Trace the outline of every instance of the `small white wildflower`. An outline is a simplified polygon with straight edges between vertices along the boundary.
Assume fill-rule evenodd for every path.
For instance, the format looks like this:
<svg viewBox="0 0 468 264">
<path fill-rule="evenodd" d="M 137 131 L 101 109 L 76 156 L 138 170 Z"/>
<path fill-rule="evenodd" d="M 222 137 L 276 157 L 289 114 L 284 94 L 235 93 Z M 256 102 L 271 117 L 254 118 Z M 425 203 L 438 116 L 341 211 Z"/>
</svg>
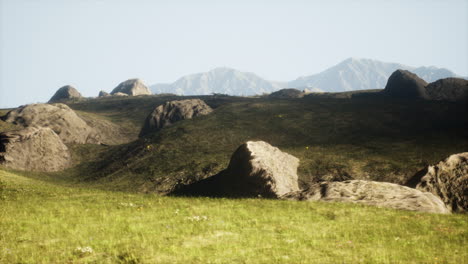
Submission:
<svg viewBox="0 0 468 264">
<path fill-rule="evenodd" d="M 179 214 L 179 209 L 176 209 L 175 212 L 175 214 Z"/>
<path fill-rule="evenodd" d="M 297 240 L 293 239 L 286 239 L 285 242 L 289 244 L 291 244 L 295 242 Z"/>
<path fill-rule="evenodd" d="M 76 253 L 81 254 L 91 254 L 93 253 L 93 249 L 91 247 L 87 246 L 85 247 L 77 247 L 75 250 Z"/>
</svg>

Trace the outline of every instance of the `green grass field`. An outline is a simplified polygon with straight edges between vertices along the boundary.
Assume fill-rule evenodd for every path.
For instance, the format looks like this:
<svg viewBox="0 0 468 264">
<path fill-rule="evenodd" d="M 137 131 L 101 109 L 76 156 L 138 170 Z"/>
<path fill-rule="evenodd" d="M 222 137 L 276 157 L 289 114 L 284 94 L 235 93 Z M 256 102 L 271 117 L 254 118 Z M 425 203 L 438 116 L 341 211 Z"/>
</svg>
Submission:
<svg viewBox="0 0 468 264">
<path fill-rule="evenodd" d="M 0 170 L 0 263 L 466 263 L 468 259 L 466 247 L 468 238 L 468 215 L 443 215 L 408 212 L 349 204 L 248 199 L 181 198 L 145 194 L 114 192 L 86 188 L 82 185 L 66 185 L 32 179 L 13 172 Z"/>
</svg>

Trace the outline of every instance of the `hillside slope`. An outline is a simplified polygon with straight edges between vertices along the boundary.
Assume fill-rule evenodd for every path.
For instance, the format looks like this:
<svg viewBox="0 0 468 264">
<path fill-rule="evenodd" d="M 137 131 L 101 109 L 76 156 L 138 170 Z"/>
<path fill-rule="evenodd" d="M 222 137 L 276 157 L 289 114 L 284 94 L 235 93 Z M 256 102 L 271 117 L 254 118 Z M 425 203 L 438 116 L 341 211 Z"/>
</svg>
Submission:
<svg viewBox="0 0 468 264">
<path fill-rule="evenodd" d="M 365 179 L 403 183 L 426 165 L 437 162 L 450 154 L 465 151 L 468 147 L 466 135 L 466 105 L 453 103 L 381 98 L 357 98 L 346 100 L 308 97 L 308 98 L 286 100 L 262 98 L 243 98 L 207 96 L 201 98 L 215 110 L 209 115 L 179 122 L 161 131 L 128 144 L 89 151 L 84 146 L 77 150 L 87 161 L 65 173 L 73 178 L 96 183 L 108 188 L 137 191 L 166 193 L 179 184 L 184 184 L 213 175 L 226 168 L 231 154 L 240 144 L 248 140 L 263 140 L 301 159 L 298 175 L 303 183 L 320 180 Z M 113 100 L 105 102 L 69 105 L 74 108 L 107 116 L 117 123 L 133 129 L 137 134 L 150 109 L 172 97 L 148 97 Z"/>
</svg>

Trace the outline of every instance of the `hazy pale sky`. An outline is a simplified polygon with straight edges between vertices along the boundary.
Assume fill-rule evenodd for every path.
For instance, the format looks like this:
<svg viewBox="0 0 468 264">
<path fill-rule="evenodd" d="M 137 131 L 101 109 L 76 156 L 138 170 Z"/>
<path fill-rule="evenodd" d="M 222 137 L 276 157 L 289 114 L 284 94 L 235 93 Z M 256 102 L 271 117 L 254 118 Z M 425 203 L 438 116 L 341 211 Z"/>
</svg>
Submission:
<svg viewBox="0 0 468 264">
<path fill-rule="evenodd" d="M 110 91 L 122 81 L 137 77 L 143 79 L 148 85 L 161 82 L 172 82 L 184 75 L 206 71 L 219 66 L 231 67 L 243 71 L 253 72 L 268 80 L 289 81 L 301 76 L 317 73 L 350 57 L 368 58 L 417 66 L 435 66 L 447 68 L 460 75 L 468 76 L 468 0 L 462 0 L 356 0 L 314 1 L 310 0 L 258 1 L 252 0 L 212 1 L 88 0 L 0 0 L 0 56 L 0 108 L 15 107 L 21 104 L 47 101 L 59 87 L 68 84 L 75 86 L 84 96 L 96 96 L 100 90 Z"/>
</svg>

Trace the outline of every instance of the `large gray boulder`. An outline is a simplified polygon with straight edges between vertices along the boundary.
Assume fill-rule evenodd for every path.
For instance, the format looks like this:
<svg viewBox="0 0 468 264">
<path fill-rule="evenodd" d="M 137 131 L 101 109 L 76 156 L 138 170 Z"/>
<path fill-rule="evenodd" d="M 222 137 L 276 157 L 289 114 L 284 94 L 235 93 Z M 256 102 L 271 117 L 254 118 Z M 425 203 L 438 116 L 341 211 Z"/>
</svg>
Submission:
<svg viewBox="0 0 468 264">
<path fill-rule="evenodd" d="M 441 198 L 444 203 L 454 212 L 466 212 L 468 209 L 468 152 L 463 152 L 465 153 L 454 154 L 448 157 L 446 160 L 442 161 L 435 165 L 429 166 L 425 171 L 416 187 L 416 189 L 433 193 L 435 195 Z"/>
<path fill-rule="evenodd" d="M 430 99 L 426 92 L 425 86 L 427 85 L 427 82 L 420 78 L 415 74 L 408 71 L 399 69 L 392 73 L 387 82 L 384 92 L 388 95 L 394 97 L 414 99 Z"/>
<path fill-rule="evenodd" d="M 447 214 L 451 212 L 445 205 L 442 200 L 431 193 L 391 183 L 359 180 L 351 180 L 342 182 L 324 182 L 314 185 L 309 190 L 287 194 L 282 198 L 289 199 L 293 199 L 311 201 L 344 202 L 356 203 L 381 207 L 405 210 Z"/>
<path fill-rule="evenodd" d="M 2 119 L 7 122 L 24 127 L 49 127 L 61 138 L 64 143 L 72 143 L 83 144 L 87 143 L 92 144 L 100 144 L 100 137 L 96 130 L 91 127 L 72 110 L 65 104 L 58 103 L 56 104 L 32 104 L 19 107 L 7 113 Z"/>
<path fill-rule="evenodd" d="M 463 79 L 459 78 L 444 78 L 446 79 L 441 79 L 431 83 L 426 87 L 427 92 L 431 99 L 435 100 L 456 101 L 468 101 L 468 80 Z"/>
<path fill-rule="evenodd" d="M 19 170 L 42 171 L 57 171 L 65 169 L 71 165 L 71 156 L 67 147 L 53 130 L 49 128 L 43 128 L 29 127 L 19 131 L 0 133 L 0 164 L 6 167 Z"/>
<path fill-rule="evenodd" d="M 174 194 L 205 196 L 238 197 L 256 197 L 279 198 L 288 193 L 299 191 L 297 171 L 299 163 L 299 159 L 289 154 L 285 153 L 265 142 L 261 141 L 248 141 L 240 146 L 232 155 L 228 168 L 216 175 L 194 183 L 177 189 Z"/>
<path fill-rule="evenodd" d="M 151 132 L 159 130 L 174 123 L 175 122 L 196 117 L 197 116 L 206 115 L 212 112 L 212 108 L 203 101 L 199 99 L 189 99 L 185 100 L 170 101 L 166 103 L 155 108 L 151 114 L 149 114 L 145 121 L 144 125 L 140 133 L 140 136 L 143 136 Z"/>
<path fill-rule="evenodd" d="M 79 98 L 82 98 L 82 96 L 78 91 L 77 89 L 70 85 L 66 85 L 58 89 L 57 91 L 49 101 L 49 103 L 57 102 L 67 100 Z"/>
<path fill-rule="evenodd" d="M 287 193 L 299 190 L 298 182 L 297 169 L 299 165 L 299 159 L 287 153 L 282 152 L 279 148 L 273 146 L 263 141 L 248 141 L 240 146 L 233 154 L 226 172 L 224 176 L 228 181 L 234 182 L 237 189 L 235 191 L 242 195 L 258 196 L 277 198 L 282 196 Z"/>
<path fill-rule="evenodd" d="M 111 93 L 113 95 L 117 93 L 123 93 L 131 96 L 142 95 L 151 95 L 151 92 L 148 87 L 144 84 L 142 80 L 138 79 L 130 79 L 120 83 L 116 88 L 115 87 Z"/>
</svg>

